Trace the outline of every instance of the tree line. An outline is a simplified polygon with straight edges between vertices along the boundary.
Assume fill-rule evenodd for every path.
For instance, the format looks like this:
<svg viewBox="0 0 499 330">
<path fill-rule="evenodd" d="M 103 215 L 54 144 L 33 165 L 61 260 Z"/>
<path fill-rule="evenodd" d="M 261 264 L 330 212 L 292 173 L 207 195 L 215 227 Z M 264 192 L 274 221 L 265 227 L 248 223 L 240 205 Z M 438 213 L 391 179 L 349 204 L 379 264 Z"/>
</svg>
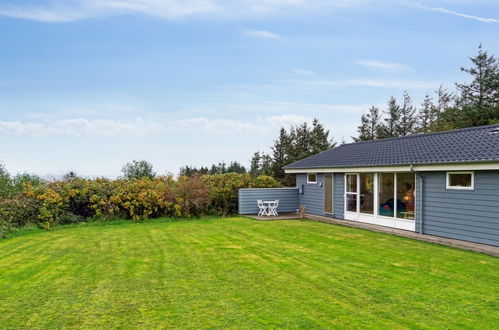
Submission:
<svg viewBox="0 0 499 330">
<path fill-rule="evenodd" d="M 414 105 L 411 97 L 407 91 L 404 92 L 401 104 L 393 95 L 389 100 L 384 111 L 373 105 L 361 116 L 361 122 L 357 129 L 358 136 L 352 137 L 355 142 L 395 137 L 400 137 L 420 133 L 427 133 L 499 123 L 499 60 L 487 52 L 480 44 L 477 56 L 469 58 L 471 62 L 471 67 L 461 67 L 461 71 L 469 75 L 471 81 L 467 83 L 455 83 L 456 91 L 450 92 L 442 86 L 431 95 L 427 93 L 419 106 Z"/>
<path fill-rule="evenodd" d="M 320 123 L 318 119 L 314 119 L 311 125 L 305 122 L 295 127 L 291 127 L 288 129 L 281 127 L 278 138 L 274 141 L 270 154 L 264 153 L 259 151 L 255 152 L 251 160 L 250 172 L 252 176 L 267 175 L 272 176 L 285 186 L 293 186 L 295 180 L 293 175 L 285 174 L 283 166 L 318 153 L 336 146 L 336 144 L 330 136 L 330 132 Z"/>
<path fill-rule="evenodd" d="M 196 174 L 213 174 L 236 173 L 248 173 L 254 178 L 264 175 L 273 177 L 279 181 L 282 185 L 294 185 L 294 177 L 284 173 L 283 166 L 331 148 L 337 144 L 330 137 L 330 132 L 320 123 L 318 119 L 314 119 L 311 124 L 305 122 L 295 127 L 286 128 L 282 127 L 276 140 L 274 140 L 270 153 L 256 151 L 251 158 L 249 170 L 235 160 L 228 165 L 224 161 L 209 167 L 184 166 L 180 168 L 179 176 L 192 176 Z"/>
<path fill-rule="evenodd" d="M 231 173 L 235 173 L 244 174 L 248 172 L 246 168 L 243 165 L 236 161 L 231 161 L 228 165 L 223 161 L 216 164 L 210 166 L 212 167 L 205 166 L 207 167 L 201 166 L 202 167 L 188 166 L 188 165 L 181 167 L 179 172 L 179 176 L 192 176 L 197 174 L 202 175 L 210 175 Z"/>
</svg>

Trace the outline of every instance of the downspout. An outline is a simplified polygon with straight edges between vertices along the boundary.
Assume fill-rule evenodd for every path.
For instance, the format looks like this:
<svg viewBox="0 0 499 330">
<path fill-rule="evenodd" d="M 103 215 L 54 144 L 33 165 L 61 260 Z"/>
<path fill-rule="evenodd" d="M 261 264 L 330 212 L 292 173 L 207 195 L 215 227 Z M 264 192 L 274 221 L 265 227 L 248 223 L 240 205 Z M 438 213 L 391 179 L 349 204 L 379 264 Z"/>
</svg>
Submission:
<svg viewBox="0 0 499 330">
<path fill-rule="evenodd" d="M 411 163 L 410 168 L 411 172 L 413 173 L 420 178 L 420 195 L 421 197 L 419 202 L 418 200 L 415 202 L 420 203 L 420 209 L 419 207 L 420 213 L 420 223 L 419 234 L 423 234 L 423 221 L 424 223 L 423 214 L 423 192 L 424 178 L 421 174 L 421 173 L 415 170 L 414 171 L 414 167 Z M 418 213 L 415 214 L 418 215 Z"/>
</svg>

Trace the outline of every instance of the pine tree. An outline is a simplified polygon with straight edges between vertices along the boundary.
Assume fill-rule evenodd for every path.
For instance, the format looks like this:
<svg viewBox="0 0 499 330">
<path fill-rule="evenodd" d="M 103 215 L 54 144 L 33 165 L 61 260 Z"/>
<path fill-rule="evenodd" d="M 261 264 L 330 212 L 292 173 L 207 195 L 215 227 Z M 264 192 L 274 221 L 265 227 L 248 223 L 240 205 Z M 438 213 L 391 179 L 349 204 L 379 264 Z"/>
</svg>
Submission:
<svg viewBox="0 0 499 330">
<path fill-rule="evenodd" d="M 435 105 L 436 109 L 437 115 L 445 110 L 450 107 L 451 102 L 454 98 L 452 93 L 448 92 L 441 84 L 439 88 L 439 89 L 434 92 L 437 96 L 437 101 Z"/>
<path fill-rule="evenodd" d="M 304 123 L 298 126 L 294 129 L 294 133 L 295 133 L 293 142 L 294 154 L 293 161 L 308 157 L 308 156 L 312 155 L 311 144 L 311 138 L 310 129 L 306 121 Z"/>
<path fill-rule="evenodd" d="M 430 127 L 430 131 L 433 132 L 448 130 L 453 129 L 459 127 L 456 123 L 461 120 L 457 119 L 461 117 L 461 112 L 455 103 L 453 106 L 452 102 L 456 103 L 456 98 L 453 94 L 449 92 L 441 85 L 438 90 L 435 91 L 436 97 L 436 101 L 434 105 L 435 116 L 435 120 Z"/>
<path fill-rule="evenodd" d="M 227 170 L 226 163 L 223 161 L 217 164 L 213 164 L 210 170 L 209 174 L 213 174 L 211 175 L 218 174 L 223 174 L 227 173 Z"/>
<path fill-rule="evenodd" d="M 236 161 L 234 161 L 230 163 L 230 164 L 227 168 L 227 173 L 246 173 L 246 168 Z"/>
<path fill-rule="evenodd" d="M 354 141 L 358 142 L 361 141 L 366 141 L 373 140 L 378 138 L 378 133 L 380 129 L 380 120 L 381 120 L 379 108 L 378 108 L 373 105 L 369 109 L 367 113 L 362 114 L 361 119 L 361 125 L 357 129 L 359 136 L 357 137 L 353 137 Z"/>
<path fill-rule="evenodd" d="M 273 160 L 272 167 L 272 171 L 274 174 L 275 178 L 281 181 L 285 178 L 286 175 L 282 167 L 289 163 L 291 148 L 291 139 L 289 135 L 284 127 L 281 127 L 278 139 L 274 141 L 274 144 L 272 148 L 272 156 Z"/>
<path fill-rule="evenodd" d="M 312 128 L 310 132 L 310 150 L 311 154 L 316 154 L 323 151 L 327 150 L 335 146 L 335 143 L 332 143 L 329 139 L 329 130 L 326 130 L 322 124 L 315 118 L 312 124 Z"/>
<path fill-rule="evenodd" d="M 396 100 L 392 95 L 388 103 L 388 107 L 385 113 L 388 117 L 384 118 L 384 123 L 380 125 L 379 134 L 379 138 L 384 138 L 397 137 L 399 132 L 398 127 L 400 119 L 401 113 L 401 109 Z"/>
<path fill-rule="evenodd" d="M 396 122 L 396 136 L 406 136 L 414 133 L 415 129 L 416 121 L 417 119 L 415 115 L 416 110 L 412 104 L 412 100 L 410 96 L 407 91 L 404 91 L 403 98 L 403 104 L 400 108 L 399 118 Z"/>
<path fill-rule="evenodd" d="M 472 67 L 468 68 L 461 67 L 461 71 L 467 73 L 472 76 L 472 82 L 457 84 L 456 85 L 460 93 L 459 100 L 459 105 L 462 110 L 460 118 L 458 118 L 457 125 L 463 127 L 486 125 L 499 119 L 499 63 L 497 59 L 482 49 L 480 44 L 478 53 L 475 57 L 471 57 Z"/>
<path fill-rule="evenodd" d="M 259 152 L 255 152 L 251 160 L 250 170 L 250 174 L 255 177 L 262 174 L 271 175 L 278 180 L 284 185 L 293 187 L 295 179 L 293 175 L 285 174 L 283 167 L 293 162 L 331 148 L 337 145 L 329 137 L 330 131 L 325 129 L 323 125 L 315 118 L 310 126 L 306 121 L 296 127 L 290 127 L 288 131 L 283 127 L 280 129 L 278 138 L 274 142 L 271 155 Z"/>
<path fill-rule="evenodd" d="M 272 158 L 271 156 L 267 154 L 263 154 L 261 158 L 261 164 L 260 171 L 260 175 L 265 175 L 272 176 Z"/>
<path fill-rule="evenodd" d="M 418 133 L 427 133 L 431 132 L 431 128 L 436 119 L 436 108 L 434 104 L 432 99 L 429 94 L 426 94 L 418 114 Z"/>
<path fill-rule="evenodd" d="M 250 167 L 250 173 L 252 177 L 256 177 L 260 175 L 260 168 L 261 160 L 261 156 L 259 151 L 255 152 L 251 160 Z"/>
</svg>

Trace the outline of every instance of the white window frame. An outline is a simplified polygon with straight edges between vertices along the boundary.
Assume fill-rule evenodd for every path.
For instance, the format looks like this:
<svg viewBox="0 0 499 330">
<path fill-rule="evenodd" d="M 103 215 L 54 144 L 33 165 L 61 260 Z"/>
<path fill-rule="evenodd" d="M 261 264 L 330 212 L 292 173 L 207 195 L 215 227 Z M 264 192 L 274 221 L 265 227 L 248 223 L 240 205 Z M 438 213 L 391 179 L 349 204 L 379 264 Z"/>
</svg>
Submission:
<svg viewBox="0 0 499 330">
<path fill-rule="evenodd" d="M 446 189 L 449 190 L 474 190 L 474 172 L 472 171 L 460 171 L 458 172 L 446 172 Z M 470 174 L 471 176 L 471 186 L 469 187 L 455 186 L 451 186 L 450 183 L 450 175 L 452 175 L 453 174 Z"/>
<path fill-rule="evenodd" d="M 379 176 L 380 172 L 374 172 L 374 190 L 375 188 L 374 201 L 375 205 L 374 214 L 370 214 L 350 211 L 347 210 L 347 194 L 357 194 L 357 211 L 360 211 L 360 182 L 359 173 L 347 172 L 344 176 L 344 218 L 347 220 L 356 221 L 373 224 L 384 226 L 411 231 L 415 231 L 416 217 L 412 220 L 400 218 L 397 217 L 397 203 L 394 204 L 394 216 L 390 217 L 379 215 L 379 187 L 380 183 Z M 347 175 L 357 175 L 357 193 L 351 193 L 347 192 Z M 389 172 L 394 174 L 394 200 L 396 200 L 397 188 L 397 172 Z M 417 180 L 416 175 L 414 175 L 415 191 L 417 194 Z M 410 173 L 408 172 L 400 172 L 403 173 Z"/>
<path fill-rule="evenodd" d="M 344 176 L 344 183 L 345 181 L 344 188 L 344 212 L 358 213 L 360 203 L 359 192 L 359 174 L 357 173 L 345 173 Z M 356 192 L 348 192 L 347 187 L 347 176 L 350 176 L 348 175 L 355 176 L 356 176 Z M 356 211 L 348 211 L 347 208 L 347 195 L 356 195 Z"/>
<path fill-rule="evenodd" d="M 307 184 L 317 184 L 318 180 L 318 174 L 316 173 L 307 173 Z M 310 175 L 315 175 L 315 181 L 310 181 L 309 178 Z"/>
</svg>

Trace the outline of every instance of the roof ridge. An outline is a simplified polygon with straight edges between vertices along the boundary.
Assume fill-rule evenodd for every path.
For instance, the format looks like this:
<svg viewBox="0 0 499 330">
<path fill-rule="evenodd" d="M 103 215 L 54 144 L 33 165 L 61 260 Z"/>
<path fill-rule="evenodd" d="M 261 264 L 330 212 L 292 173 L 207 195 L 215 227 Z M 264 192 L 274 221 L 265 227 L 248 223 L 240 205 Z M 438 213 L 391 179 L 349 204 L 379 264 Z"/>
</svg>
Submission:
<svg viewBox="0 0 499 330">
<path fill-rule="evenodd" d="M 392 140 L 397 140 L 413 138 L 424 136 L 435 135 L 449 134 L 464 131 L 478 130 L 487 128 L 492 127 L 499 127 L 499 124 L 493 124 L 489 125 L 477 126 L 450 130 L 436 132 L 428 133 L 421 133 L 415 134 L 399 137 L 393 137 L 373 140 L 354 142 L 347 143 L 339 145 L 338 147 L 349 145 L 360 144 L 370 143 L 381 142 Z"/>
</svg>

